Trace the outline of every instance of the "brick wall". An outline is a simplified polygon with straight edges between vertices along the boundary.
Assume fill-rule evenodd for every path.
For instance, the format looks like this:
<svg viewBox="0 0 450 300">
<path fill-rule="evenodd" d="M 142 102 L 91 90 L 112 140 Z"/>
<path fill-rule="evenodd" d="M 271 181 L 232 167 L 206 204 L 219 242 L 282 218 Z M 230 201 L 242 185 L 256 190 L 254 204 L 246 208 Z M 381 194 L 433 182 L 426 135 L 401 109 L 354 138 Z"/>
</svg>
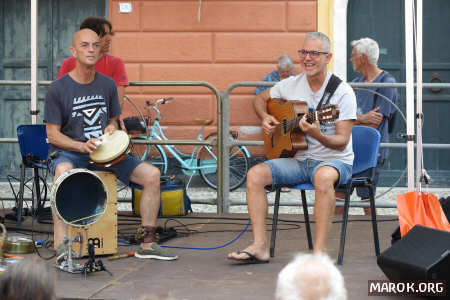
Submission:
<svg viewBox="0 0 450 300">
<path fill-rule="evenodd" d="M 109 0 L 109 17 L 113 24 L 116 34 L 112 44 L 112 54 L 121 57 L 125 62 L 128 75 L 130 81 L 170 80 L 207 81 L 222 92 L 233 83 L 241 81 L 258 81 L 267 73 L 274 70 L 277 58 L 282 54 L 288 54 L 297 62 L 296 50 L 300 47 L 303 36 L 307 32 L 317 30 L 317 0 L 291 1 L 225 1 L 203 0 L 199 22 L 198 17 L 199 1 L 180 0 L 176 1 L 126 1 L 132 3 L 132 14 L 119 14 L 119 1 Z M 164 123 L 169 125 L 168 132 L 171 139 L 194 138 L 198 129 L 194 119 L 216 119 L 216 98 L 209 89 L 202 87 L 128 87 L 126 93 L 142 107 L 147 99 L 154 99 L 161 96 L 173 96 L 175 101 L 163 107 Z M 263 139 L 258 133 L 243 126 L 258 126 L 259 122 L 252 109 L 253 89 L 249 88 L 235 89 L 230 98 L 231 128 L 241 129 L 241 139 Z M 207 129 L 211 131 L 215 129 L 216 122 Z"/>
</svg>

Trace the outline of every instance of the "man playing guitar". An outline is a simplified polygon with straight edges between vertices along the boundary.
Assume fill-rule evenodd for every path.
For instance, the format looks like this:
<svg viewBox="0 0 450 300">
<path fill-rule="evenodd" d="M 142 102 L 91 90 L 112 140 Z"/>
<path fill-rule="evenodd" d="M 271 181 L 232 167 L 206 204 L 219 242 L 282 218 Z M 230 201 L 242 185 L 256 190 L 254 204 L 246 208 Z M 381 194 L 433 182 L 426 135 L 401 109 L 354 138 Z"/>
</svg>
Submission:
<svg viewBox="0 0 450 300">
<path fill-rule="evenodd" d="M 313 182 L 315 189 L 315 206 L 314 210 L 316 225 L 314 252 L 326 252 L 326 243 L 335 205 L 334 185 L 345 183 L 351 178 L 353 159 L 351 132 L 356 118 L 356 99 L 353 91 L 348 84 L 341 82 L 328 100 L 322 102 L 326 105 L 334 105 L 339 111 L 339 117 L 335 123 L 321 123 L 317 121 L 309 123 L 305 114 L 299 121 L 299 127 L 305 135 L 308 146 L 307 150 L 300 150 L 291 158 L 279 158 L 266 161 L 255 166 L 249 170 L 247 177 L 247 186 L 246 195 L 248 203 L 248 209 L 253 229 L 254 242 L 244 250 L 228 254 L 228 258 L 243 263 L 257 263 L 269 261 L 269 246 L 266 234 L 266 220 L 268 207 L 265 187 L 269 186 L 273 189 L 284 186 L 291 186 L 306 182 Z M 302 49 L 298 51 L 304 72 L 296 76 L 292 76 L 279 82 L 270 89 L 256 96 L 254 100 L 254 110 L 262 121 L 262 127 L 265 134 L 272 135 L 281 124 L 274 116 L 268 114 L 267 105 L 270 99 L 284 99 L 290 101 L 305 101 L 310 109 L 316 109 L 322 98 L 332 75 L 326 68 L 332 57 L 330 50 L 330 42 L 327 36 L 319 32 L 310 32 L 305 37 Z"/>
</svg>

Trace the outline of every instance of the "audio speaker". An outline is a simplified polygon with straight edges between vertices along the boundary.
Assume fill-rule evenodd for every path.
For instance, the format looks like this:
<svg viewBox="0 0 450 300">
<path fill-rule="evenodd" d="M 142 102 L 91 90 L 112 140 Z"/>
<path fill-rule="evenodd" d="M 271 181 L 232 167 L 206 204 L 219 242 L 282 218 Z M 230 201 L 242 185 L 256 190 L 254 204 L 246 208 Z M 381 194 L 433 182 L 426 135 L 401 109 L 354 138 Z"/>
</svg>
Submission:
<svg viewBox="0 0 450 300">
<path fill-rule="evenodd" d="M 389 248 L 380 254 L 377 260 L 378 265 L 390 280 L 447 280 L 447 291 L 449 291 L 450 265 L 450 232 L 443 231 L 416 225 L 401 239 L 396 242 Z"/>
<path fill-rule="evenodd" d="M 117 184 L 116 177 L 113 173 L 107 172 L 95 172 L 101 179 L 107 191 L 106 211 L 100 216 L 96 222 L 88 226 L 86 231 L 83 227 L 77 227 L 68 225 L 68 236 L 72 238 L 76 236 L 79 231 L 82 238 L 81 246 L 79 242 L 74 242 L 72 248 L 74 252 L 79 253 L 83 256 L 88 256 L 88 243 L 94 244 L 95 248 L 95 254 L 98 255 L 113 254 L 117 253 Z M 83 187 L 78 187 L 81 194 L 83 193 Z"/>
</svg>

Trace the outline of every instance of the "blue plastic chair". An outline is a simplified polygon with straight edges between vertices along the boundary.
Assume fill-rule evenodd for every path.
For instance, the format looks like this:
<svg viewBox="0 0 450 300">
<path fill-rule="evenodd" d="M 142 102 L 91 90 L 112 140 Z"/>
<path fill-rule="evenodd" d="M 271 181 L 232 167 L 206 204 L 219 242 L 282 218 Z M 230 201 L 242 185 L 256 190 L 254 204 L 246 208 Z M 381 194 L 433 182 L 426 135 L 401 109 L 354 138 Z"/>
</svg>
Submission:
<svg viewBox="0 0 450 300">
<path fill-rule="evenodd" d="M 47 169 L 46 159 L 47 159 L 49 148 L 49 144 L 47 139 L 46 128 L 44 124 L 39 124 L 37 125 L 19 125 L 17 128 L 17 133 L 20 150 L 22 158 L 19 191 L 16 201 L 17 213 L 17 223 L 18 227 L 21 227 L 23 203 L 24 197 L 24 188 L 27 181 L 26 176 L 26 168 L 33 168 L 33 182 L 35 189 L 35 195 L 33 192 L 32 205 L 32 211 L 38 213 L 43 207 L 42 199 L 44 202 L 47 192 L 47 187 L 45 181 L 44 182 L 45 196 L 43 200 L 41 197 L 39 169 Z"/>
<path fill-rule="evenodd" d="M 374 186 L 372 181 L 374 176 L 376 167 L 380 142 L 380 134 L 377 130 L 370 127 L 362 126 L 354 126 L 352 132 L 352 142 L 354 154 L 354 158 L 352 174 L 352 179 L 344 186 L 339 186 L 346 189 L 346 196 L 344 204 L 344 211 L 342 224 L 340 246 L 337 263 L 341 265 L 343 261 L 347 224 L 348 222 L 348 216 L 350 201 L 350 197 L 355 187 L 368 187 L 371 212 L 375 251 L 377 257 L 380 254 L 374 195 Z M 305 190 L 314 190 L 314 186 L 310 183 L 303 183 L 289 188 L 294 189 L 301 190 L 302 203 L 306 230 L 309 250 L 313 250 L 313 245 Z M 270 248 L 270 257 L 274 256 L 280 197 L 281 188 L 277 188 L 274 205 L 272 232 Z M 371 171 L 371 177 L 361 177 L 361 173 L 369 170 Z"/>
</svg>

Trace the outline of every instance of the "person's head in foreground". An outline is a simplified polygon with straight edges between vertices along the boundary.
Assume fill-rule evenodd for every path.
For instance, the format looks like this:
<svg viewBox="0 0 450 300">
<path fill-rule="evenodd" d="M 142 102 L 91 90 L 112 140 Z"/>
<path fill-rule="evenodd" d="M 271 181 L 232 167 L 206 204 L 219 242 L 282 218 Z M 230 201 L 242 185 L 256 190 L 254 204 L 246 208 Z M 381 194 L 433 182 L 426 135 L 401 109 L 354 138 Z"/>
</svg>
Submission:
<svg viewBox="0 0 450 300">
<path fill-rule="evenodd" d="M 4 273 L 0 275 L 0 299 L 7 300 L 56 300 L 55 291 L 55 275 L 54 271 L 49 269 L 47 265 L 41 260 L 37 258 L 30 259 L 24 259 L 16 264 L 10 265 Z"/>
<path fill-rule="evenodd" d="M 276 291 L 276 300 L 347 300 L 347 293 L 344 282 L 344 278 L 338 269 L 327 255 L 323 254 L 304 254 L 300 253 L 292 261 L 281 270 L 278 276 Z"/>
</svg>

